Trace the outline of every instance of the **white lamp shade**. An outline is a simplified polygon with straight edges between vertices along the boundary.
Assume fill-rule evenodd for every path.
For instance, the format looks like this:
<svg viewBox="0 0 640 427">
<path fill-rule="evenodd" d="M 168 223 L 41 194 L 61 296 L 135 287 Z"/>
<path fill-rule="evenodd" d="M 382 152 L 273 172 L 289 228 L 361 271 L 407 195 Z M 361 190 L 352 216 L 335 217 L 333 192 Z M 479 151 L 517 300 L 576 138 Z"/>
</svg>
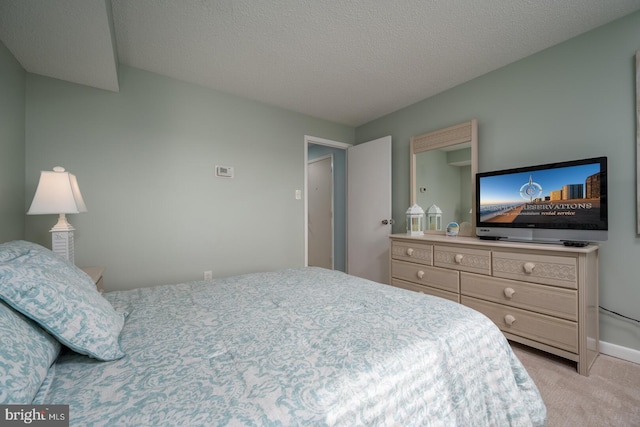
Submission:
<svg viewBox="0 0 640 427">
<path fill-rule="evenodd" d="M 47 214 L 73 214 L 87 211 L 86 206 L 81 194 L 76 177 L 68 172 L 62 167 L 55 167 L 53 171 L 42 171 L 38 185 L 30 208 L 27 213 L 28 215 Z"/>
<path fill-rule="evenodd" d="M 71 185 L 74 196 L 79 212 L 87 212 L 87 208 L 81 194 L 77 180 L 76 175 L 70 174 Z"/>
</svg>

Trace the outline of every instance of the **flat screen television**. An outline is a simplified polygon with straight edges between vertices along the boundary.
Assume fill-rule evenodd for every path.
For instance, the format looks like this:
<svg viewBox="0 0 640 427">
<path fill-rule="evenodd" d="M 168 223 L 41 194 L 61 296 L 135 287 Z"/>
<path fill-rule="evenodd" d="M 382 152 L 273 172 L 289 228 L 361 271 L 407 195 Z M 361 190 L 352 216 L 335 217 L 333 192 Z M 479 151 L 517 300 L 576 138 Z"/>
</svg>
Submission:
<svg viewBox="0 0 640 427">
<path fill-rule="evenodd" d="M 545 242 L 581 246 L 590 242 L 607 240 L 608 228 L 607 187 L 607 157 L 594 158 L 539 165 L 480 173 L 476 174 L 476 233 L 479 238 L 484 239 Z"/>
</svg>

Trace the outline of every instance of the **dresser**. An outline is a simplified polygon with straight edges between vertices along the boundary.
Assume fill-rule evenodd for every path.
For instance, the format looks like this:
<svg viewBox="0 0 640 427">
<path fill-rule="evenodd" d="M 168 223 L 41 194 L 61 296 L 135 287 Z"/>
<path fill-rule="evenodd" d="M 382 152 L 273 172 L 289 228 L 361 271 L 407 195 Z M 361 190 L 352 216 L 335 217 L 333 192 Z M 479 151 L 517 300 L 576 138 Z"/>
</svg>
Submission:
<svg viewBox="0 0 640 427">
<path fill-rule="evenodd" d="M 390 285 L 449 299 L 470 307 L 484 314 L 497 325 L 508 339 L 575 361 L 579 373 L 586 376 L 599 353 L 598 294 L 598 246 L 574 247 L 552 244 L 487 241 L 471 237 L 450 237 L 442 235 L 411 236 L 404 234 L 391 235 L 390 266 Z"/>
</svg>

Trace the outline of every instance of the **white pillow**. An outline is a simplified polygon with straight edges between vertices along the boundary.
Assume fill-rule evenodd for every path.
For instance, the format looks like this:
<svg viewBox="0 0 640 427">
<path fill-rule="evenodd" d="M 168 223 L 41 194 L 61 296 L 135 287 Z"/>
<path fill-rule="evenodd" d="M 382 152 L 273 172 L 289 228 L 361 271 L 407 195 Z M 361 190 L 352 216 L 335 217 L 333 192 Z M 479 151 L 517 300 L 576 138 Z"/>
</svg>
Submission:
<svg viewBox="0 0 640 427">
<path fill-rule="evenodd" d="M 81 270 L 44 247 L 30 242 L 16 241 L 0 245 L 0 297 L 10 306 L 35 321 L 63 344 L 75 351 L 104 361 L 118 359 L 124 356 L 119 344 L 119 335 L 124 324 L 124 314 L 116 312 L 106 299 L 99 294 L 91 278 Z"/>
<path fill-rule="evenodd" d="M 61 347 L 60 343 L 31 320 L 26 318 L 0 301 L 0 363 L 0 404 L 30 404 L 38 391 L 51 365 L 59 354 Z"/>
</svg>

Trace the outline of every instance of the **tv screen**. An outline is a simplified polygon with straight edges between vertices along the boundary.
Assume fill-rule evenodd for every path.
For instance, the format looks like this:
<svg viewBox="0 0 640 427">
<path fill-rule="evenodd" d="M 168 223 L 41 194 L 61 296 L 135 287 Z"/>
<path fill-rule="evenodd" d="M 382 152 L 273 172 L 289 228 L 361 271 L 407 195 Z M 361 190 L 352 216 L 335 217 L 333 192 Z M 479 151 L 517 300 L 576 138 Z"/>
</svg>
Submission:
<svg viewBox="0 0 640 427">
<path fill-rule="evenodd" d="M 481 173 L 476 174 L 476 233 L 480 238 L 493 239 L 524 240 L 559 242 L 579 245 L 584 242 L 607 240 L 608 221 L 607 198 L 607 157 L 600 157 Z"/>
</svg>

